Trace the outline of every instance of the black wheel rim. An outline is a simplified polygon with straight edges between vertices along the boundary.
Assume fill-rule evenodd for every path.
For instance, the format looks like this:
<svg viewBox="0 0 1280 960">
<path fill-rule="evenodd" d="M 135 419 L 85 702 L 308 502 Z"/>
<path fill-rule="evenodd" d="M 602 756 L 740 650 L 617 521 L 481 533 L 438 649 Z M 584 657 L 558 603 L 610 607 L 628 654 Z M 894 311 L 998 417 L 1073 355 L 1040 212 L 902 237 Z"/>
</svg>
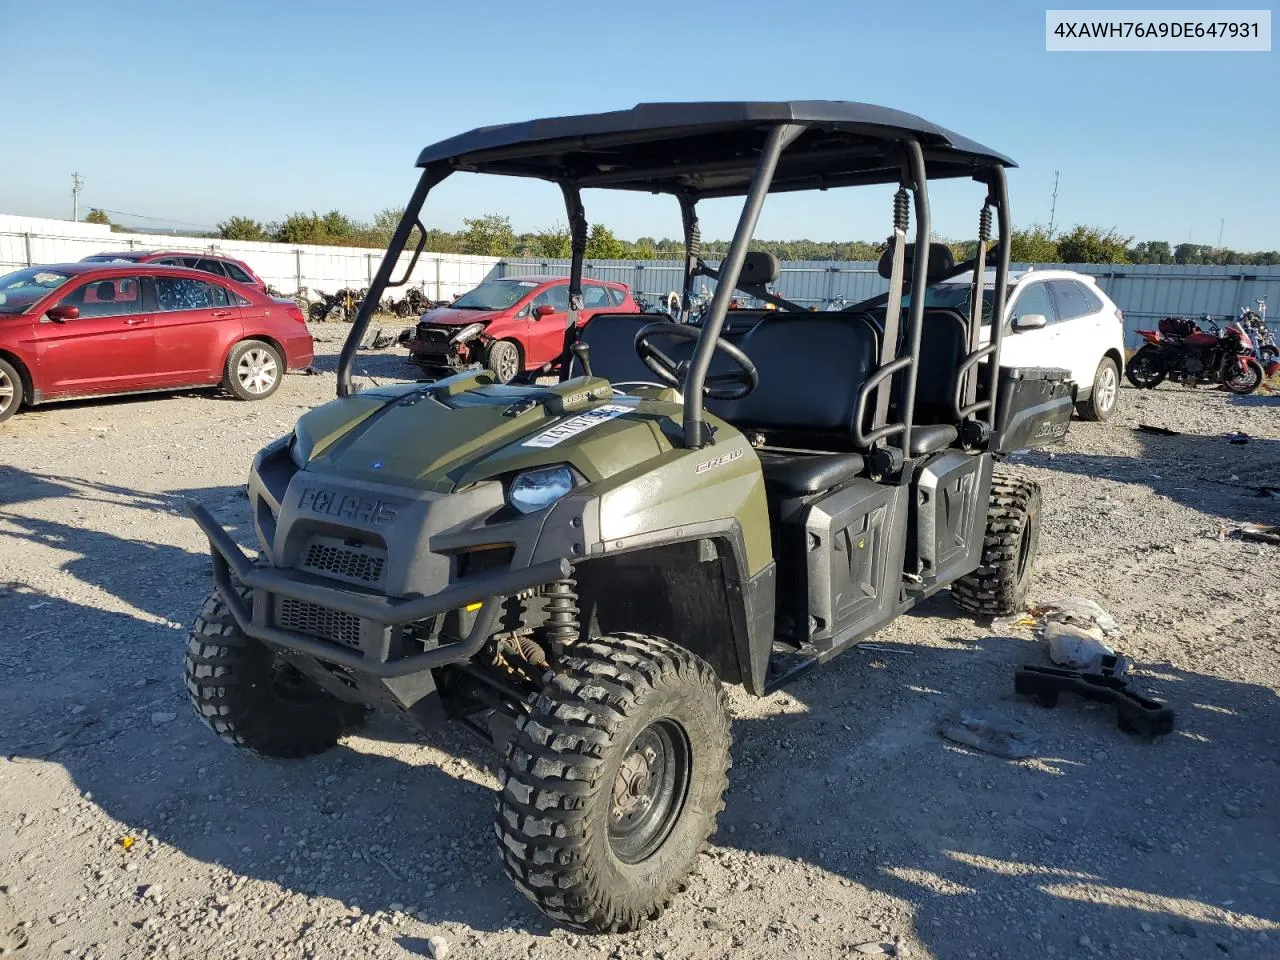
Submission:
<svg viewBox="0 0 1280 960">
<path fill-rule="evenodd" d="M 1236 393 L 1250 393 L 1260 385 L 1262 379 L 1260 366 L 1251 363 L 1242 371 L 1237 372 L 1227 380 L 1228 387 Z"/>
<path fill-rule="evenodd" d="M 625 752 L 609 796 L 608 838 L 613 854 L 626 863 L 638 863 L 652 856 L 666 841 L 684 809 L 691 776 L 691 752 L 688 737 L 681 725 L 670 719 L 660 719 L 643 729 Z"/>
<path fill-rule="evenodd" d="M 1020 536 L 1016 568 L 1016 577 L 1018 583 L 1022 582 L 1028 571 L 1031 548 L 1031 526 L 1028 521 L 1024 525 Z"/>
<path fill-rule="evenodd" d="M 272 660 L 270 686 L 272 692 L 278 699 L 295 704 L 306 704 L 314 702 L 324 695 L 320 688 L 291 664 L 277 656 Z"/>
</svg>

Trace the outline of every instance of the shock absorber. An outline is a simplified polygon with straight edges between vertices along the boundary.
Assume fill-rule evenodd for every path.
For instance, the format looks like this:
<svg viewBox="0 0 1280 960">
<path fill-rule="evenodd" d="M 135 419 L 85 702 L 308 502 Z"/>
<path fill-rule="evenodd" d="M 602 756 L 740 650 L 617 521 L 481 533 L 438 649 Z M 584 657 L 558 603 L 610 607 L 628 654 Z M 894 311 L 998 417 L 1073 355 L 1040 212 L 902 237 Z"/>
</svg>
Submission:
<svg viewBox="0 0 1280 960">
<path fill-rule="evenodd" d="M 980 244 L 985 244 L 991 237 L 992 211 L 990 205 L 984 205 L 980 212 L 978 237 Z"/>
<path fill-rule="evenodd" d="M 894 196 L 894 229 L 904 234 L 908 231 L 909 224 L 910 196 L 905 187 L 899 187 Z"/>
<path fill-rule="evenodd" d="M 547 644 L 554 656 L 559 657 L 567 647 L 579 639 L 580 631 L 577 586 L 576 578 L 568 577 L 554 581 L 547 586 L 546 591 L 547 600 L 546 607 L 547 618 L 545 632 Z"/>
</svg>

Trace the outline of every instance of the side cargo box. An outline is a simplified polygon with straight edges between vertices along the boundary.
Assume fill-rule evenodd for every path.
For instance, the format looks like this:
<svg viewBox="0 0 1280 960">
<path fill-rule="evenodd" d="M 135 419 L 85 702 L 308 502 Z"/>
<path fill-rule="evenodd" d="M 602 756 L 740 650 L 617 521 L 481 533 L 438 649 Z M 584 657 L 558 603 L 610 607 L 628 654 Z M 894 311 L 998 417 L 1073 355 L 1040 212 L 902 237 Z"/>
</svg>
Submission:
<svg viewBox="0 0 1280 960">
<path fill-rule="evenodd" d="M 1043 446 L 1065 439 L 1076 401 L 1076 385 L 1069 379 L 1070 371 L 1058 368 L 1000 367 L 996 411 L 991 450 L 1000 453 Z"/>
</svg>

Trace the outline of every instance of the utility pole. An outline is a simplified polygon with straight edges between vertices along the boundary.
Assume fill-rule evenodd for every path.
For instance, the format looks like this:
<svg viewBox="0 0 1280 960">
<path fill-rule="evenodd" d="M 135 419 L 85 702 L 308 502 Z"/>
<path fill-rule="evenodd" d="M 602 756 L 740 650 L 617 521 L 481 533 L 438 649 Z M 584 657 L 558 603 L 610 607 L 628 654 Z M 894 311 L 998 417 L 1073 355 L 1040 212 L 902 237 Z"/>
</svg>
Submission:
<svg viewBox="0 0 1280 960">
<path fill-rule="evenodd" d="M 1051 211 L 1048 231 L 1051 238 L 1053 234 L 1056 215 L 1056 203 L 1058 192 L 1060 174 L 1060 170 L 1055 170 L 1054 184 L 1051 203 Z"/>
<path fill-rule="evenodd" d="M 1223 235 L 1225 224 L 1225 218 L 1220 220 L 1220 228 L 1218 238 L 1217 249 L 1222 249 L 1222 245 Z"/>
<path fill-rule="evenodd" d="M 72 192 L 73 198 L 73 221 L 78 221 L 79 197 L 84 184 L 84 179 L 78 172 L 73 174 L 73 188 Z"/>
</svg>

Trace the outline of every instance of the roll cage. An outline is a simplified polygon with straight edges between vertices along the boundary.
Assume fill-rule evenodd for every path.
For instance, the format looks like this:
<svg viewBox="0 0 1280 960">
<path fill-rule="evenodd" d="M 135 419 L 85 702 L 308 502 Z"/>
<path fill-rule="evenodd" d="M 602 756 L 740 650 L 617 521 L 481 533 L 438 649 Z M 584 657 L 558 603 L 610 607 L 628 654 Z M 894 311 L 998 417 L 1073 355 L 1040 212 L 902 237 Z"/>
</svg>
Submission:
<svg viewBox="0 0 1280 960">
<path fill-rule="evenodd" d="M 889 292 L 846 308 L 849 312 L 884 305 L 883 334 L 876 368 L 860 389 L 858 440 L 887 458 L 887 473 L 899 468 L 910 445 L 927 284 L 973 270 L 974 293 L 966 322 L 967 351 L 957 374 L 953 413 L 967 445 L 982 446 L 994 426 L 1001 324 L 993 324 L 990 343 L 980 344 L 985 267 L 994 260 L 993 316 L 1002 316 L 1008 283 L 1010 221 L 1004 168 L 1016 165 L 1005 156 L 910 114 L 868 104 L 831 101 L 776 102 L 641 104 L 630 110 L 546 119 L 477 129 L 424 148 L 417 161 L 422 173 L 342 349 L 338 370 L 338 396 L 352 395 L 351 363 L 385 289 L 406 284 L 426 244 L 421 210 L 430 191 L 455 171 L 537 178 L 560 185 L 571 236 L 570 327 L 582 306 L 582 276 L 588 226 L 580 190 L 604 188 L 671 194 L 678 201 L 685 244 L 681 321 L 688 319 L 695 276 L 711 276 L 718 282 L 684 379 L 683 445 L 696 449 L 709 441 L 704 419 L 703 387 L 734 290 L 791 306 L 742 273 L 751 240 L 767 193 L 897 182 L 891 230 L 880 271 L 889 281 Z M 969 177 L 987 187 L 979 215 L 977 256 L 959 265 L 930 245 L 929 179 Z M 703 198 L 744 196 L 744 203 L 731 244 L 717 270 L 701 260 L 697 202 Z M 391 277 L 415 227 L 420 231 L 409 263 L 399 280 Z M 985 360 L 994 368 L 980 397 L 977 366 Z M 903 288 L 911 291 L 905 325 L 901 319 Z M 998 229 L 995 246 L 988 251 L 994 210 Z M 915 208 L 914 242 L 907 242 L 911 208 Z"/>
</svg>

